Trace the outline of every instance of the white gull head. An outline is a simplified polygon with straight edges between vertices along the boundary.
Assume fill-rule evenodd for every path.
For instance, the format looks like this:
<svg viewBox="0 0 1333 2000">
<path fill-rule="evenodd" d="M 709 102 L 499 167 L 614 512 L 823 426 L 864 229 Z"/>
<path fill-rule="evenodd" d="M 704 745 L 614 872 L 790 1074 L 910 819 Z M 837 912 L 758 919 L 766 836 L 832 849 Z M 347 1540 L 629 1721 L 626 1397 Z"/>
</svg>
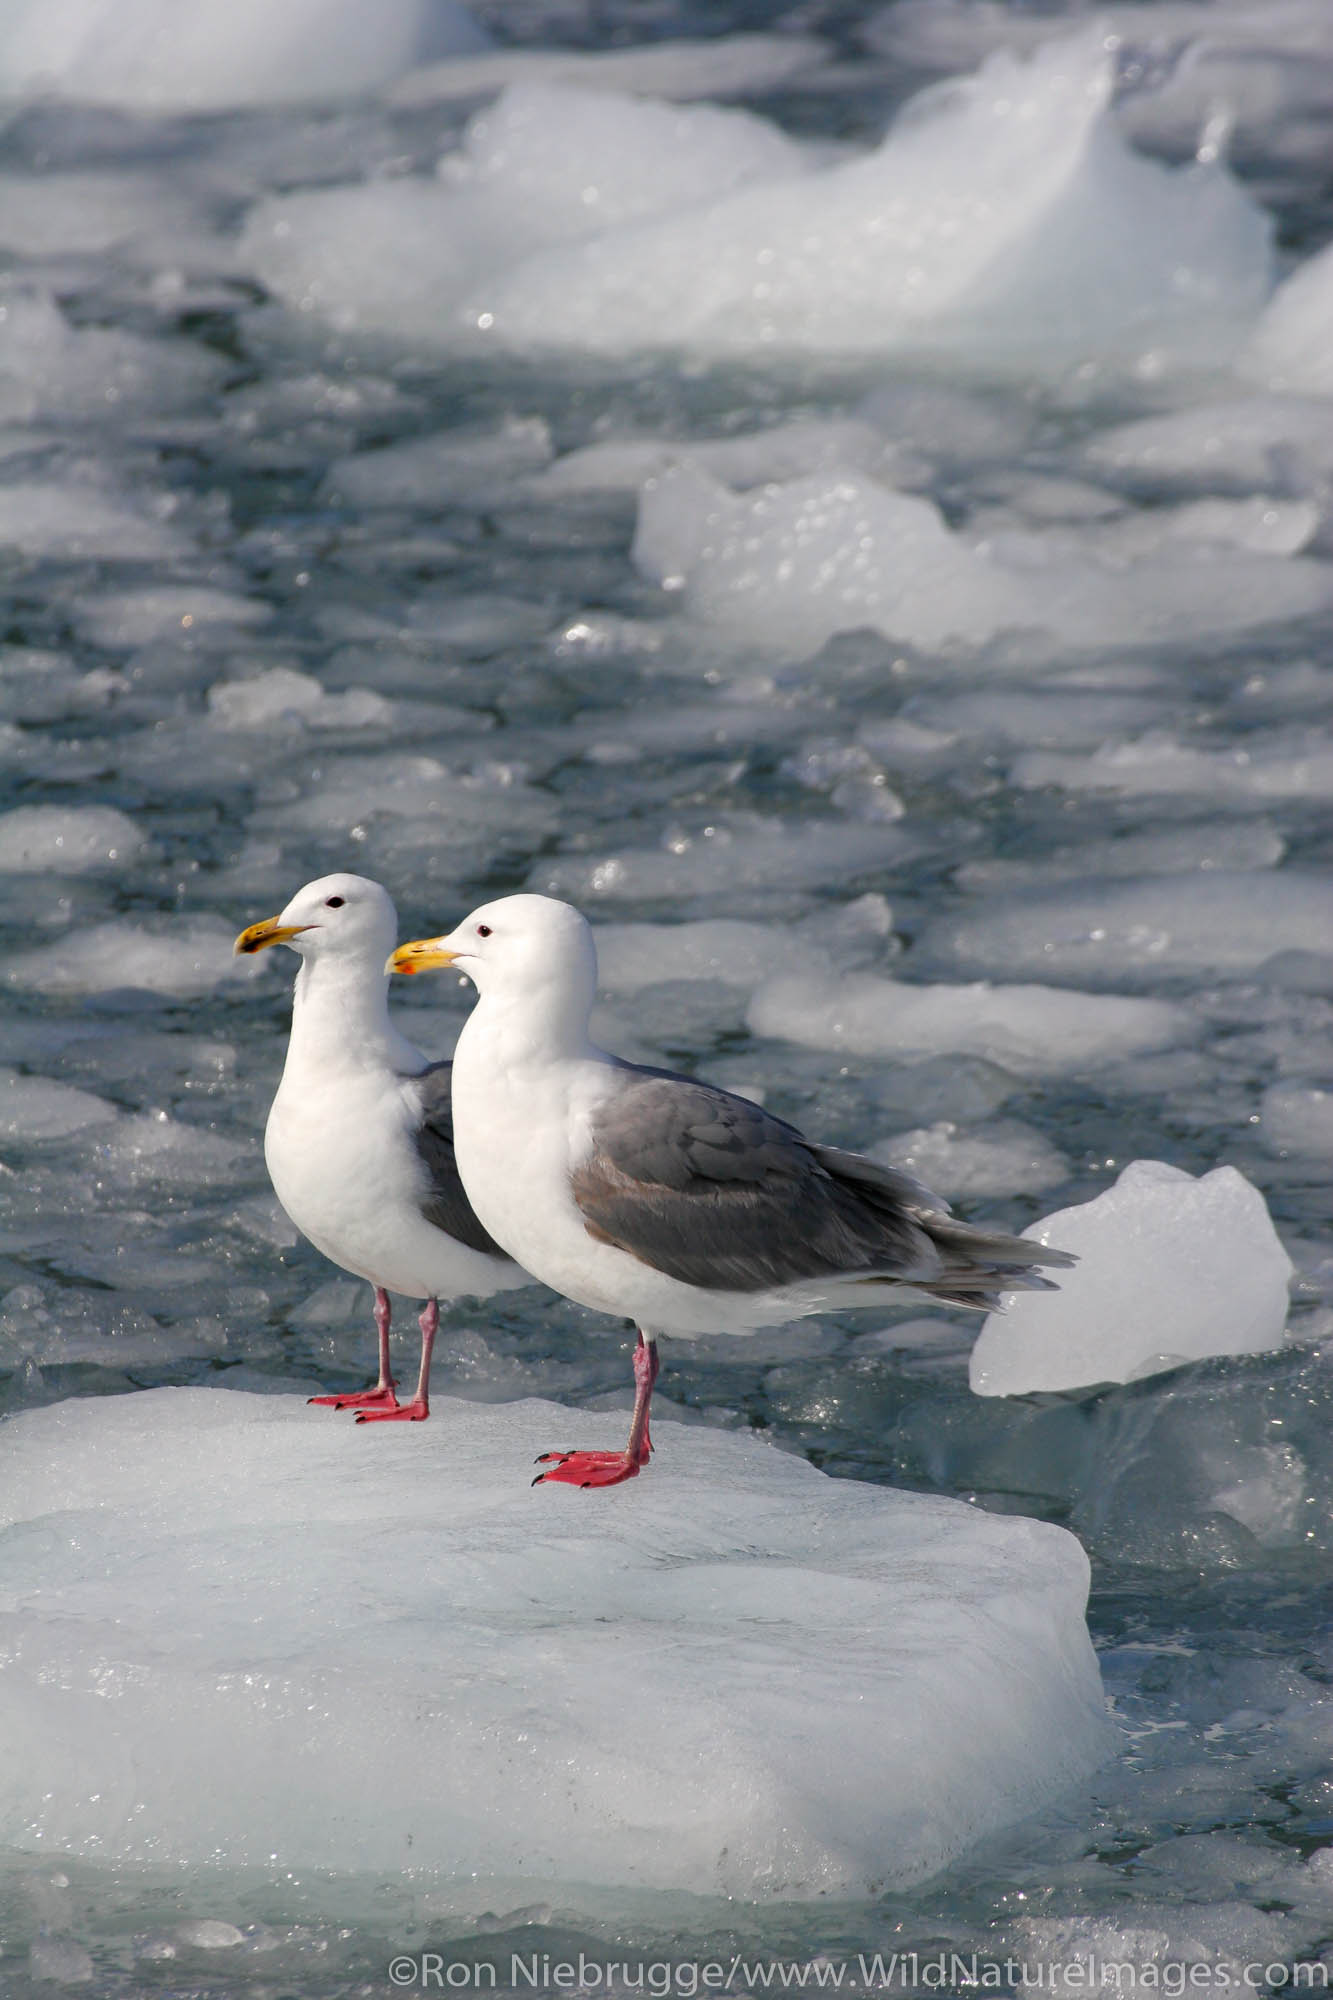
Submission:
<svg viewBox="0 0 1333 2000">
<path fill-rule="evenodd" d="M 397 917 L 393 900 L 379 883 L 350 873 L 334 873 L 308 883 L 298 891 L 276 917 L 250 927 L 236 940 L 236 953 L 249 955 L 278 943 L 287 944 L 308 963 L 327 957 L 380 970 L 397 937 Z"/>
<path fill-rule="evenodd" d="M 389 960 L 388 970 L 406 973 L 453 965 L 477 986 L 486 1015 L 528 1024 L 530 1038 L 551 1047 L 582 1051 L 587 1045 L 587 1024 L 597 987 L 597 957 L 591 929 L 581 914 L 567 903 L 536 894 L 515 894 L 475 909 L 450 934 L 401 947 Z"/>
</svg>

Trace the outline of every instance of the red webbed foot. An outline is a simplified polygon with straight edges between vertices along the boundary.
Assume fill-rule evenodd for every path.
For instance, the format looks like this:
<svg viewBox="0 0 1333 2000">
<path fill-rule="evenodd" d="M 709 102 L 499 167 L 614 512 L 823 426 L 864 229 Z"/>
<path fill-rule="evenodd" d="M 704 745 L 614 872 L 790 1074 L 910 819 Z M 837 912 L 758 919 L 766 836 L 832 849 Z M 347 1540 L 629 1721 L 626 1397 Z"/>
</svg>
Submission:
<svg viewBox="0 0 1333 2000">
<path fill-rule="evenodd" d="M 391 1413 L 398 1408 L 395 1392 L 395 1384 L 391 1384 L 362 1392 L 308 1398 L 309 1405 L 339 1410 L 353 1408 L 364 1410 L 385 1410 Z"/>
<path fill-rule="evenodd" d="M 597 1488 L 615 1485 L 635 1477 L 648 1462 L 648 1452 L 633 1457 L 629 1451 L 577 1451 L 543 1453 L 536 1462 L 552 1468 L 538 1475 L 531 1483 L 567 1483 L 583 1488 Z"/>
<path fill-rule="evenodd" d="M 531 1484 L 566 1483 L 586 1489 L 612 1486 L 634 1478 L 648 1464 L 652 1449 L 649 1425 L 650 1400 L 658 1371 L 656 1341 L 646 1340 L 640 1330 L 633 1357 L 636 1391 L 634 1412 L 626 1448 L 621 1451 L 558 1451 L 541 1454 L 536 1462 L 552 1468 L 538 1475 Z"/>
<path fill-rule="evenodd" d="M 407 1403 L 402 1405 L 394 1404 L 392 1408 L 362 1410 L 355 1420 L 358 1424 L 371 1422 L 394 1421 L 418 1422 L 426 1420 L 429 1415 L 429 1404 L 418 1397 Z"/>
</svg>

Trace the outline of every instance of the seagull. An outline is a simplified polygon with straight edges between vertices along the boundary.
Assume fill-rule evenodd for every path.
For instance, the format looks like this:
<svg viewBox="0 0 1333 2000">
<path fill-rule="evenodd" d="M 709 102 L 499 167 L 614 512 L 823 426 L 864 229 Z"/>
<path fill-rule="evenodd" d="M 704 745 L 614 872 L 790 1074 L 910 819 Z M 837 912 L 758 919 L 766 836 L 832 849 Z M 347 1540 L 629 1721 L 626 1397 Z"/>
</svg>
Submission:
<svg viewBox="0 0 1333 2000">
<path fill-rule="evenodd" d="M 921 1183 L 854 1153 L 816 1143 L 750 1101 L 692 1077 L 629 1063 L 594 1046 L 587 1031 L 598 978 L 594 934 L 577 909 L 549 897 L 523 893 L 482 906 L 446 936 L 406 943 L 392 954 L 387 969 L 408 974 L 452 965 L 472 980 L 480 995 L 455 1048 L 452 1082 L 455 1142 L 461 1180 L 483 1226 L 534 1276 L 579 1303 L 636 1321 L 635 1406 L 626 1450 L 543 1453 L 539 1479 L 600 1488 L 638 1476 L 652 1453 L 649 1420 L 660 1334 L 748 1333 L 819 1311 L 882 1306 L 909 1288 L 944 1304 L 991 1310 L 1003 1291 L 1057 1289 L 1033 1267 L 1070 1265 L 1076 1260 L 1063 1251 L 963 1224 Z"/>
<path fill-rule="evenodd" d="M 362 1393 L 310 1398 L 315 1405 L 360 1411 L 356 1421 L 420 1421 L 429 1417 L 429 1375 L 441 1297 L 482 1296 L 532 1282 L 499 1248 L 468 1203 L 455 1165 L 448 1062 L 433 1062 L 397 1031 L 388 1018 L 386 955 L 397 938 L 397 917 L 392 898 L 378 882 L 341 872 L 304 885 L 277 917 L 251 925 L 234 942 L 239 956 L 284 943 L 300 956 L 286 1062 L 265 1130 L 265 1158 L 276 1195 L 293 1224 L 333 1262 L 373 1284 L 379 1358 L 378 1383 Z M 398 1404 L 389 1358 L 390 1291 L 427 1301 L 420 1315 L 421 1351 L 417 1388 L 410 1402 Z"/>
</svg>

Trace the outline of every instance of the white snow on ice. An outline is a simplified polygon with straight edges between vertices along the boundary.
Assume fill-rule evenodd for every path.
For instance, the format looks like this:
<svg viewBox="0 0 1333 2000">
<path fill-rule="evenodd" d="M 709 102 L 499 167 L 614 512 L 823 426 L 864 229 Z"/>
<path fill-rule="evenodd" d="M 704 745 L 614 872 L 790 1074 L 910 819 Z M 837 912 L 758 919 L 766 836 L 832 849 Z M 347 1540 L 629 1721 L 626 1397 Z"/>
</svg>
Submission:
<svg viewBox="0 0 1333 2000">
<path fill-rule="evenodd" d="M 411 1834 L 412 1865 L 444 1878 L 520 1877 L 550 1886 L 604 1883 L 749 1897 L 845 1895 L 918 1879 L 1097 1765 L 1112 1744 L 1084 1619 L 1089 1564 L 1074 1538 L 1058 1528 L 827 1477 L 762 1442 L 663 1422 L 654 1467 L 609 1510 L 584 1493 L 531 1489 L 530 1459 L 576 1423 L 595 1442 L 621 1423 L 534 1402 L 493 1408 L 443 1400 L 424 1431 L 357 1431 L 288 1398 L 179 1388 L 61 1404 L 8 1421 L 0 1487 L 6 1628 L 20 1653 L 0 1689 L 0 1834 L 18 1847 L 161 1864 L 398 1870 Z"/>
</svg>

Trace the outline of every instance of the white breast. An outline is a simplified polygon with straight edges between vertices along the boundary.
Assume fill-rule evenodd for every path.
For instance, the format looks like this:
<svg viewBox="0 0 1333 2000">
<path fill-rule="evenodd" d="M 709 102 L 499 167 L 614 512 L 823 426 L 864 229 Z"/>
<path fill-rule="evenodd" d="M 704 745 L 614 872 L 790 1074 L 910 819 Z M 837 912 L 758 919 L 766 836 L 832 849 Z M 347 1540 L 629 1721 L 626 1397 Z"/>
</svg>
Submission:
<svg viewBox="0 0 1333 2000">
<path fill-rule="evenodd" d="M 477 1214 L 493 1237 L 536 1277 L 573 1300 L 662 1333 L 747 1332 L 817 1309 L 822 1299 L 714 1292 L 678 1281 L 590 1233 L 571 1191 L 571 1172 L 590 1151 L 592 1117 L 597 1104 L 614 1085 L 614 1071 L 599 1059 L 547 1060 L 531 1066 L 493 1059 L 483 1034 L 474 1032 L 475 1015 L 460 1040 L 453 1071 L 455 1138 L 460 1175 Z"/>
<path fill-rule="evenodd" d="M 507 1281 L 498 1260 L 466 1248 L 427 1221 L 420 1208 L 428 1188 L 428 1173 L 415 1144 L 416 1094 L 410 1079 L 396 1079 L 375 1069 L 351 1068 L 334 1078 L 324 1077 L 318 1090 L 294 1087 L 285 1076 L 270 1113 L 265 1136 L 266 1160 L 278 1199 L 296 1227 L 332 1261 L 377 1285 L 411 1296 L 487 1294 Z"/>
</svg>

